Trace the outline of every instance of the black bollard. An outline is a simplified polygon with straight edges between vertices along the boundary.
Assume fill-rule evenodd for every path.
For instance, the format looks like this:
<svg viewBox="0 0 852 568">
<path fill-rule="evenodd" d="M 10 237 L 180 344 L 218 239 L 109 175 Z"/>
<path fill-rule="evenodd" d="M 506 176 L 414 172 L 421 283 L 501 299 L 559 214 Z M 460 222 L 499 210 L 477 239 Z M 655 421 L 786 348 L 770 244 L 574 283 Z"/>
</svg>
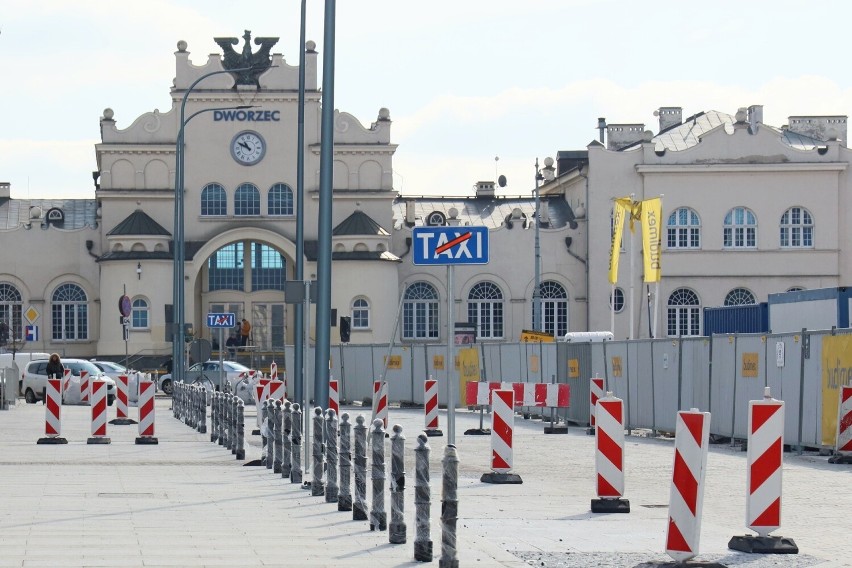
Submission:
<svg viewBox="0 0 852 568">
<path fill-rule="evenodd" d="M 439 561 L 439 568 L 458 568 L 456 527 L 458 515 L 458 497 L 457 493 L 458 483 L 458 468 L 459 460 L 455 445 L 450 444 L 445 447 L 443 463 L 442 510 L 441 518 L 442 526 L 442 555 Z"/>
<path fill-rule="evenodd" d="M 338 435 L 338 419 L 333 409 L 326 410 L 325 429 L 325 442 L 326 464 L 327 465 L 326 474 L 325 501 L 329 503 L 337 503 L 339 494 L 339 489 L 337 481 L 338 453 L 337 441 Z"/>
<path fill-rule="evenodd" d="M 404 453 L 405 437 L 402 432 L 402 427 L 396 423 L 393 427 L 393 433 L 391 437 L 391 474 L 390 485 L 391 519 L 389 527 L 389 543 L 394 544 L 405 544 L 407 539 L 407 530 L 404 520 L 404 496 L 405 480 Z"/>
<path fill-rule="evenodd" d="M 322 478 L 323 474 L 323 433 L 324 427 L 323 412 L 320 407 L 315 407 L 313 419 L 312 460 L 312 473 L 311 492 L 312 496 L 324 496 L 324 487 Z"/>
<path fill-rule="evenodd" d="M 339 480 L 338 511 L 348 511 L 352 510 L 352 498 L 350 489 L 351 479 L 351 435 L 350 437 L 351 425 L 349 422 L 349 414 L 345 412 L 341 414 L 339 429 L 339 441 L 340 445 L 339 456 Z"/>
<path fill-rule="evenodd" d="M 237 407 L 236 418 L 237 422 L 236 426 L 237 432 L 237 441 L 235 454 L 237 460 L 245 460 L 245 430 L 244 407 L 243 401 L 238 399 L 237 402 Z"/>
<path fill-rule="evenodd" d="M 273 417 L 273 437 L 274 441 L 273 448 L 273 473 L 280 474 L 282 470 L 283 438 L 282 439 L 283 426 L 282 422 L 283 418 L 282 403 L 280 399 L 274 400 Z"/>
<path fill-rule="evenodd" d="M 419 434 L 417 440 L 418 446 L 415 450 L 415 527 L 416 533 L 414 545 L 414 552 L 415 560 L 421 562 L 431 562 L 433 558 L 433 545 L 430 533 L 431 496 L 429 462 L 430 448 L 428 444 L 428 438 L 426 434 Z"/>
<path fill-rule="evenodd" d="M 366 503 L 366 498 L 367 460 L 366 453 L 367 427 L 364 425 L 365 419 L 363 415 L 356 416 L 356 425 L 354 428 L 354 489 L 353 520 L 368 520 L 368 511 Z"/>
<path fill-rule="evenodd" d="M 384 444 L 385 432 L 382 419 L 377 418 L 373 421 L 371 433 L 372 457 L 372 510 L 370 514 L 370 530 L 387 530 L 387 516 L 384 503 L 384 488 L 386 475 L 385 466 L 385 451 Z"/>
<path fill-rule="evenodd" d="M 302 413 L 299 403 L 293 403 L 292 410 L 291 458 L 291 468 L 290 477 L 291 483 L 302 484 L 301 445 Z"/>
<path fill-rule="evenodd" d="M 283 404 L 282 415 L 282 442 L 283 446 L 282 453 L 281 471 L 282 477 L 289 479 L 291 468 L 291 443 L 290 439 L 291 431 L 291 403 L 285 399 Z"/>
</svg>

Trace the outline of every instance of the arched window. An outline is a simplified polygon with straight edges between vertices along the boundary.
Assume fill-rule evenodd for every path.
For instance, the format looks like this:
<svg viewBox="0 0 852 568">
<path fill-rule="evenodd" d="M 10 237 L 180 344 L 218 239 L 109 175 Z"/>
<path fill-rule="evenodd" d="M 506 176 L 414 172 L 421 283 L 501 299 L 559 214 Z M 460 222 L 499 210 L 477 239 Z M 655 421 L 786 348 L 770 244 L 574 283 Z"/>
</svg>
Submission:
<svg viewBox="0 0 852 568">
<path fill-rule="evenodd" d="M 485 339 L 495 339 L 503 337 L 503 295 L 498 286 L 491 282 L 479 282 L 471 289 L 468 296 L 468 323 L 477 325 L 477 337 Z"/>
<path fill-rule="evenodd" d="M 283 290 L 286 278 L 285 267 L 285 260 L 282 254 L 276 249 L 264 243 L 255 242 L 251 242 L 251 252 L 252 256 L 251 267 L 251 271 L 252 291 L 265 290 Z"/>
<path fill-rule="evenodd" d="M 752 292 L 744 288 L 734 288 L 726 296 L 724 302 L 724 306 L 734 306 L 755 304 L 756 300 Z"/>
<path fill-rule="evenodd" d="M 789 288 L 785 291 L 790 292 L 794 292 L 801 291 L 805 290 L 805 288 L 800 286 L 794 286 Z"/>
<path fill-rule="evenodd" d="M 557 282 L 553 281 L 545 281 L 540 284 L 542 331 L 547 333 L 556 337 L 563 337 L 568 330 L 568 296 L 563 286 Z M 535 306 L 533 301 L 533 311 Z"/>
<path fill-rule="evenodd" d="M 690 208 L 686 207 L 681 207 L 672 212 L 667 221 L 667 248 L 692 249 L 700 248 L 700 219 L 696 212 Z"/>
<path fill-rule="evenodd" d="M 225 191 L 223 187 L 216 183 L 211 183 L 203 188 L 201 194 L 201 216 L 223 216 L 227 214 L 227 199 Z"/>
<path fill-rule="evenodd" d="M 729 211 L 725 217 L 724 221 L 723 236 L 723 246 L 727 248 L 752 248 L 756 247 L 756 227 L 757 229 L 756 217 L 751 210 L 743 207 L 738 207 Z"/>
<path fill-rule="evenodd" d="M 288 185 L 281 183 L 276 183 L 270 189 L 268 195 L 268 215 L 283 216 L 290 216 L 294 215 L 294 204 L 293 191 Z"/>
<path fill-rule="evenodd" d="M 805 209 L 801 207 L 792 207 L 786 211 L 782 216 L 780 224 L 780 246 L 788 248 L 813 248 L 813 220 L 811 214 Z"/>
<path fill-rule="evenodd" d="M 686 336 L 695 336 L 700 335 L 700 304 L 698 296 L 692 290 L 685 288 L 679 288 L 672 293 L 668 299 L 667 316 L 667 335 L 671 337 Z"/>
<path fill-rule="evenodd" d="M 260 194 L 258 188 L 254 185 L 250 183 L 244 183 L 237 187 L 234 197 L 234 211 L 235 216 L 255 216 L 260 215 Z"/>
<path fill-rule="evenodd" d="M 353 301 L 351 311 L 351 323 L 353 329 L 370 329 L 370 309 L 369 300 L 362 298 L 358 298 Z"/>
<path fill-rule="evenodd" d="M 624 292 L 622 288 L 616 287 L 611 295 L 610 300 L 610 307 L 614 312 L 619 313 L 624 309 Z"/>
<path fill-rule="evenodd" d="M 6 282 L 0 282 L 0 346 L 4 346 L 15 340 L 19 340 L 22 336 L 21 332 L 22 326 L 22 296 L 15 286 Z"/>
<path fill-rule="evenodd" d="M 67 283 L 59 286 L 53 293 L 51 306 L 52 320 L 52 335 L 54 341 L 71 341 L 88 339 L 88 311 L 87 296 L 81 287 L 72 283 Z"/>
<path fill-rule="evenodd" d="M 420 281 L 409 285 L 404 293 L 403 308 L 403 339 L 434 339 L 439 337 L 438 295 L 433 286 L 425 282 Z"/>
<path fill-rule="evenodd" d="M 149 305 L 146 299 L 141 298 L 137 298 L 132 301 L 131 320 L 131 327 L 134 329 L 147 329 L 150 327 L 149 322 Z"/>
<path fill-rule="evenodd" d="M 219 249 L 208 258 L 208 290 L 244 290 L 244 242 L 237 242 L 226 245 Z"/>
</svg>

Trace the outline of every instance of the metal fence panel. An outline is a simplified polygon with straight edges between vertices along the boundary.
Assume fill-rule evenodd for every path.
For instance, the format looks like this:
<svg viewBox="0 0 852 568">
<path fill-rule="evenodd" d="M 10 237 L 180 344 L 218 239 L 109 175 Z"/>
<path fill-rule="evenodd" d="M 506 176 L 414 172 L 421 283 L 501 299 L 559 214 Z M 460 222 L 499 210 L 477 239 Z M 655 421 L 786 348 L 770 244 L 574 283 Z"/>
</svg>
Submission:
<svg viewBox="0 0 852 568">
<path fill-rule="evenodd" d="M 699 338 L 684 338 L 677 340 L 678 348 L 680 353 L 677 360 L 680 383 L 679 401 L 678 406 L 680 410 L 688 410 L 692 408 L 696 408 L 702 411 L 708 411 L 710 407 L 710 366 L 711 342 L 709 338 L 701 337 Z"/>
<path fill-rule="evenodd" d="M 748 439 L 748 403 L 752 400 L 761 400 L 764 396 L 764 389 L 767 379 L 766 350 L 766 335 L 739 334 L 734 343 L 736 350 L 736 381 L 734 391 L 733 420 L 733 437 L 740 439 Z"/>
<path fill-rule="evenodd" d="M 649 370 L 653 395 L 653 429 L 673 433 L 675 429 L 677 413 L 679 406 L 680 379 L 678 361 L 679 341 L 657 339 L 644 344 L 650 347 Z"/>
<path fill-rule="evenodd" d="M 710 391 L 711 433 L 729 437 L 733 436 L 733 424 L 734 416 L 733 411 L 735 404 L 734 398 L 737 369 L 736 363 L 735 336 L 713 336 L 711 340 L 712 344 L 712 351 L 711 386 Z"/>
</svg>

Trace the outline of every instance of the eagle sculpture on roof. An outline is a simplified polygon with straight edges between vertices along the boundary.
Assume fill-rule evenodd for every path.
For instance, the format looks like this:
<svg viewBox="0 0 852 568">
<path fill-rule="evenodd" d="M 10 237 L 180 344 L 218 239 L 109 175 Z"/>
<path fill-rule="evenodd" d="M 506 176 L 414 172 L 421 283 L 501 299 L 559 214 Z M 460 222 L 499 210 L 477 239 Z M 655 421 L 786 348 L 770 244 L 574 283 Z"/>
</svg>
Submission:
<svg viewBox="0 0 852 568">
<path fill-rule="evenodd" d="M 226 70 L 245 68 L 251 69 L 233 73 L 237 80 L 236 85 L 254 85 L 259 86 L 257 77 L 271 66 L 270 50 L 278 41 L 279 37 L 257 37 L 253 42 L 261 48 L 253 54 L 250 46 L 251 34 L 250 30 L 245 30 L 243 37 L 245 43 L 241 53 L 235 50 L 232 46 L 238 45 L 240 39 L 233 37 L 228 38 L 222 37 L 213 39 L 224 51 L 223 66 Z"/>
</svg>

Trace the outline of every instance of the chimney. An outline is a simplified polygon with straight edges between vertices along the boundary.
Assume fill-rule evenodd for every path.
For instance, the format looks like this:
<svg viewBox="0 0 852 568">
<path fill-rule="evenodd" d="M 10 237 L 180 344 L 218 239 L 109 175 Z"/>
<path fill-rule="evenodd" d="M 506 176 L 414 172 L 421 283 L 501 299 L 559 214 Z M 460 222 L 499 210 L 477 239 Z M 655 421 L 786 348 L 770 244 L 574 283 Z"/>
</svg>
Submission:
<svg viewBox="0 0 852 568">
<path fill-rule="evenodd" d="M 607 150 L 619 150 L 625 147 L 643 140 L 645 127 L 644 124 L 634 123 L 636 124 L 611 124 L 607 125 Z"/>
<path fill-rule="evenodd" d="M 843 115 L 837 115 L 833 116 L 790 116 L 788 120 L 788 131 L 805 135 L 822 141 L 835 140 L 841 140 L 846 146 L 847 126 L 847 116 Z"/>
<path fill-rule="evenodd" d="M 654 114 L 659 117 L 659 132 L 669 129 L 668 128 L 682 124 L 682 107 L 660 107 Z"/>
<path fill-rule="evenodd" d="M 476 191 L 476 197 L 494 197 L 495 193 L 495 182 L 491 181 L 478 181 L 475 187 Z"/>
<path fill-rule="evenodd" d="M 0 182 L 0 199 L 7 198 L 5 199 L 10 199 L 10 190 L 11 184 L 8 182 Z"/>
</svg>

